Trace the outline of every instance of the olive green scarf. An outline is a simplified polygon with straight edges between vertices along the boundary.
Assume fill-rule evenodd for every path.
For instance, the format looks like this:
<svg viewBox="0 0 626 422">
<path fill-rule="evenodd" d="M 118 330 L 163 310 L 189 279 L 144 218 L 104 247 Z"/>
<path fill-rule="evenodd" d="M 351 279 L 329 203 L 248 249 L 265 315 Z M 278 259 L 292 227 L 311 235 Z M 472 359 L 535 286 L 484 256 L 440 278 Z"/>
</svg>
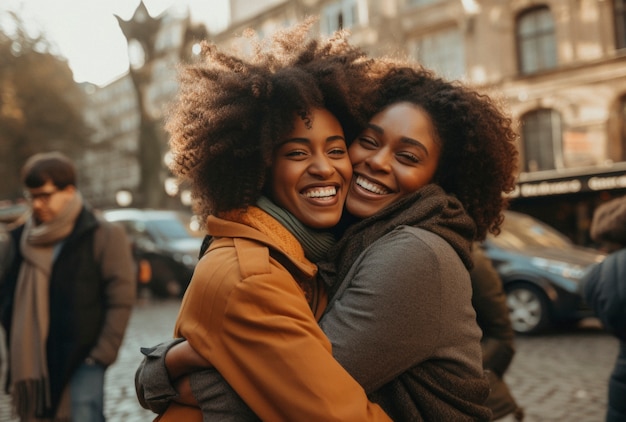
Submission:
<svg viewBox="0 0 626 422">
<path fill-rule="evenodd" d="M 277 205 L 266 197 L 261 197 L 257 202 L 257 206 L 280 222 L 300 243 L 304 250 L 306 258 L 315 263 L 316 263 L 325 257 L 328 250 L 335 242 L 335 238 L 330 232 L 311 229 L 298 220 L 295 216 L 285 209 Z"/>
</svg>

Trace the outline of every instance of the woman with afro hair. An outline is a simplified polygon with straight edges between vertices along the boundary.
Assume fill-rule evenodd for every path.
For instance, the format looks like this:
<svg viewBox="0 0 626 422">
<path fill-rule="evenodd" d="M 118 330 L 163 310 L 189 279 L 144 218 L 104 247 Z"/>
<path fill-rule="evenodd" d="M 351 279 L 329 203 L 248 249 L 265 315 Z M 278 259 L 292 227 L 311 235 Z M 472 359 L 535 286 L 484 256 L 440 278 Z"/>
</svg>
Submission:
<svg viewBox="0 0 626 422">
<path fill-rule="evenodd" d="M 368 123 L 348 148 L 353 170 L 342 227 L 347 227 L 339 241 L 328 250 L 328 259 L 318 262 L 319 274 L 330 294 L 329 303 L 319 323 L 332 345 L 333 355 L 363 387 L 371 400 L 379 404 L 395 421 L 490 420 L 491 412 L 483 404 L 489 392 L 489 384 L 483 373 L 480 344 L 481 334 L 471 302 L 472 295 L 470 277 L 472 242 L 484 239 L 487 232 L 498 234 L 506 204 L 505 194 L 514 188 L 517 154 L 511 121 L 495 101 L 457 82 L 446 81 L 412 63 L 396 60 L 379 59 L 369 63 L 369 73 L 364 81 L 365 95 L 352 97 L 352 104 Z M 207 420 L 224 420 L 216 408 L 216 389 L 198 398 Z M 252 403 L 241 396 L 260 420 L 272 420 L 258 413 Z M 290 403 L 273 403 L 278 407 L 288 408 L 300 399 L 294 395 Z M 170 371 L 178 374 L 176 359 L 168 363 Z M 328 413 L 319 420 L 336 420 L 336 414 Z M 309 420 L 308 413 L 302 413 L 293 420 Z M 248 418 L 238 417 L 232 420 L 257 420 L 249 413 Z M 326 376 L 325 368 L 319 368 L 319 380 Z M 325 386 L 332 390 L 334 382 L 329 379 Z"/>
<path fill-rule="evenodd" d="M 331 341 L 334 356 L 365 389 L 371 400 L 380 404 L 392 419 L 398 421 L 456 421 L 489 420 L 491 412 L 482 405 L 489 392 L 488 382 L 483 375 L 480 341 L 482 333 L 476 322 L 469 271 L 472 267 L 471 249 L 473 242 L 483 240 L 488 232 L 498 235 L 507 201 L 504 194 L 514 189 L 517 158 L 516 135 L 510 120 L 496 101 L 458 82 L 450 82 L 428 74 L 420 67 L 403 62 L 389 63 L 387 72 L 373 85 L 376 112 L 348 149 L 354 170 L 345 208 L 352 223 L 329 252 L 330 261 L 318 264 L 320 275 L 329 287 L 330 301 L 319 324 Z"/>
<path fill-rule="evenodd" d="M 349 46 L 341 33 L 325 42 L 308 38 L 309 21 L 277 35 L 267 44 L 258 44 L 253 56 L 246 59 L 219 51 L 213 46 L 203 43 L 203 61 L 182 67 L 180 93 L 167 123 L 173 160 L 171 170 L 190 184 L 197 209 L 213 241 L 200 260 L 183 299 L 175 327 L 175 336 L 187 339 L 189 345 L 208 361 L 261 419 L 275 421 L 314 420 L 390 421 L 383 409 L 368 400 L 364 391 L 332 356 L 330 343 L 316 323 L 326 304 L 325 289 L 315 277 L 316 267 L 312 262 L 321 259 L 334 238 L 327 230 L 339 222 L 352 173 L 345 140 L 355 138 L 360 111 L 352 105 L 369 73 L 369 63 L 360 51 Z M 164 421 L 192 420 L 201 416 L 198 410 L 172 404 L 160 418 Z M 200 384 L 197 390 L 206 395 L 211 385 Z"/>
</svg>

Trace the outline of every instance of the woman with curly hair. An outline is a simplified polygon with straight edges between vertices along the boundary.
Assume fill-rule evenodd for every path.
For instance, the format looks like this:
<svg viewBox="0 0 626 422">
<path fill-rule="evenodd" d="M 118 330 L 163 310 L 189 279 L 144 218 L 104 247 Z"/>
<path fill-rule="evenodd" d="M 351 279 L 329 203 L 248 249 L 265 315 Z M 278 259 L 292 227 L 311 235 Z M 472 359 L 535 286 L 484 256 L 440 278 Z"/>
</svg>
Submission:
<svg viewBox="0 0 626 422">
<path fill-rule="evenodd" d="M 276 37 L 269 45 L 260 45 L 252 58 L 246 59 L 223 53 L 205 43 L 203 47 L 204 62 L 187 65 L 182 72 L 180 93 L 167 124 L 173 158 L 172 171 L 188 180 L 212 242 L 200 260 L 182 302 L 175 328 L 175 335 L 186 339 L 222 375 L 261 419 L 274 421 L 315 420 L 389 421 L 383 410 L 368 400 L 364 391 L 331 355 L 330 344 L 316 322 L 326 305 L 326 293 L 315 277 L 316 267 L 311 261 L 320 259 L 334 238 L 324 230 L 339 223 L 352 172 L 344 132 L 353 139 L 358 115 L 351 101 L 367 75 L 368 65 L 361 52 L 349 46 L 340 35 L 326 42 L 306 39 L 310 21 Z M 161 420 L 193 420 L 187 409 L 170 405 Z"/>
<path fill-rule="evenodd" d="M 330 262 L 319 264 L 320 274 L 330 287 L 331 300 L 319 324 L 332 342 L 334 356 L 365 389 L 372 400 L 378 403 L 396 421 L 487 420 L 490 412 L 481 405 L 489 392 L 487 382 L 483 376 L 480 345 L 481 332 L 477 325 L 471 301 L 472 291 L 468 270 L 472 267 L 471 242 L 484 239 L 488 231 L 498 234 L 506 204 L 503 194 L 514 189 L 517 153 L 511 121 L 493 100 L 457 82 L 449 82 L 434 76 L 426 77 L 422 69 L 401 63 L 390 63 L 388 72 L 374 85 L 376 114 L 370 118 L 367 127 L 349 147 L 353 176 L 346 203 L 346 210 L 356 220 L 329 251 Z"/>
<path fill-rule="evenodd" d="M 513 190 L 516 158 L 515 137 L 510 120 L 493 100 L 457 83 L 445 81 L 417 66 L 399 61 L 376 60 L 367 81 L 368 95 L 353 97 L 353 104 L 368 114 L 369 122 L 349 148 L 354 174 L 348 193 L 345 224 L 351 222 L 338 243 L 329 250 L 329 260 L 318 263 L 320 277 L 329 288 L 331 299 L 319 323 L 332 344 L 333 355 L 364 388 L 371 400 L 379 403 L 391 418 L 398 421 L 471 420 L 489 420 L 491 413 L 483 404 L 490 390 L 482 369 L 480 342 L 481 335 L 471 303 L 471 285 L 469 274 L 472 242 L 499 231 L 506 202 L 503 193 Z M 206 420 L 224 420 L 212 406 L 216 401 L 214 391 L 199 398 Z M 169 362 L 170 374 L 181 374 L 180 361 L 173 357 Z M 293 403 L 274 402 L 277 407 L 290 407 Z M 254 405 L 242 395 L 243 400 L 256 412 Z M 189 348 L 185 342 L 173 349 Z M 321 368 L 318 378 L 323 379 L 326 372 Z M 334 420 L 331 413 L 320 420 Z M 295 419 L 309 419 L 305 413 Z"/>
</svg>

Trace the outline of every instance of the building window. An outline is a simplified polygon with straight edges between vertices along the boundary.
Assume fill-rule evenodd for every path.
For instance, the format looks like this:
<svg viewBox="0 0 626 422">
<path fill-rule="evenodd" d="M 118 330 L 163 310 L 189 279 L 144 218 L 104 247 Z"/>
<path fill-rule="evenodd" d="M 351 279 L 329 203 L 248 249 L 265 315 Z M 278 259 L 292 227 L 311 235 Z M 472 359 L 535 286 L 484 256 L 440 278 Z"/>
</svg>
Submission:
<svg viewBox="0 0 626 422">
<path fill-rule="evenodd" d="M 555 27 L 551 12 L 548 7 L 541 7 L 526 11 L 518 17 L 517 26 L 517 37 L 519 56 L 519 71 L 526 74 L 557 67 L 557 57 Z"/>
<path fill-rule="evenodd" d="M 424 6 L 439 2 L 440 0 L 407 0 L 407 4 L 411 6 Z"/>
<path fill-rule="evenodd" d="M 330 4 L 324 7 L 322 12 L 321 25 L 322 32 L 328 35 L 338 30 L 351 28 L 359 23 L 358 6 L 357 0 L 341 0 Z"/>
<path fill-rule="evenodd" d="M 450 80 L 461 79 L 465 76 L 465 59 L 464 40 L 458 28 L 451 28 L 431 33 L 422 37 L 416 41 L 413 48 L 415 57 L 421 64 L 428 68 L 433 70 L 443 77 Z"/>
<path fill-rule="evenodd" d="M 626 0 L 614 0 L 614 11 L 616 44 L 616 48 L 619 49 L 626 48 Z"/>
<path fill-rule="evenodd" d="M 546 170 L 559 169 L 563 167 L 562 139 L 561 119 L 559 113 L 551 109 L 533 110 L 522 117 L 522 144 L 524 156 L 523 157 L 524 162 L 523 167 L 525 172 L 533 172 Z"/>
</svg>

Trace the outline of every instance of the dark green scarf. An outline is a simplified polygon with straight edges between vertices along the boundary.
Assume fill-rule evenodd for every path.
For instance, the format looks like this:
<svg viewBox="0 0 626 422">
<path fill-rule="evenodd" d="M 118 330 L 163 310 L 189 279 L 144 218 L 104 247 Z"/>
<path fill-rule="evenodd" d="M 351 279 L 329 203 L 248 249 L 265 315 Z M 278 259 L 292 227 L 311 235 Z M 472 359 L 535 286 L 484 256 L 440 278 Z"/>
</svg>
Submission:
<svg viewBox="0 0 626 422">
<path fill-rule="evenodd" d="M 328 250 L 335 243 L 335 239 L 331 232 L 315 230 L 307 227 L 289 212 L 285 209 L 280 207 L 266 197 L 262 196 L 257 202 L 257 206 L 270 215 L 283 225 L 289 232 L 293 234 L 303 247 L 306 258 L 312 262 L 316 263 L 325 257 Z"/>
</svg>

